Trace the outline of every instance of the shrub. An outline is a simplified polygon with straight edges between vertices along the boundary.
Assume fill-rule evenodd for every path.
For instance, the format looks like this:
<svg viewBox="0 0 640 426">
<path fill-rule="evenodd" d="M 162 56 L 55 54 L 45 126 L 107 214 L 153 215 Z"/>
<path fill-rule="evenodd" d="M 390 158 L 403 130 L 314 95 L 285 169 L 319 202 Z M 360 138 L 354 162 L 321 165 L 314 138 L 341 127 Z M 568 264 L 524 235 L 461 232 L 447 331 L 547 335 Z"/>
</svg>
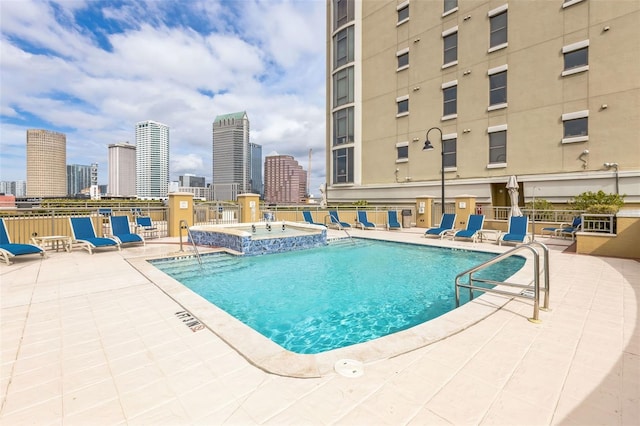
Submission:
<svg viewBox="0 0 640 426">
<path fill-rule="evenodd" d="M 609 214 L 616 214 L 624 204 L 624 197 L 627 195 L 611 194 L 606 194 L 604 191 L 600 190 L 596 193 L 588 191 L 578 195 L 571 202 L 572 208 L 579 210 L 583 210 L 589 213 L 600 214 L 598 213 Z"/>
</svg>

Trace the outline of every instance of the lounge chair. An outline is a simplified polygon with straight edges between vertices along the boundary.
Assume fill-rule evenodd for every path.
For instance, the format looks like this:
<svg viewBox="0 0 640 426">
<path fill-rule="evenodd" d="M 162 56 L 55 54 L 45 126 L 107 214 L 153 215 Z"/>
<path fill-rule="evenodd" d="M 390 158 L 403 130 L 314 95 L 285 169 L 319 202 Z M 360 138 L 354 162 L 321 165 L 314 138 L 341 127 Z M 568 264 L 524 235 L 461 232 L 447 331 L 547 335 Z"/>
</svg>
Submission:
<svg viewBox="0 0 640 426">
<path fill-rule="evenodd" d="M 509 221 L 509 228 L 507 233 L 500 236 L 498 240 L 499 246 L 503 242 L 524 243 L 525 241 L 530 239 L 528 232 L 528 216 L 512 216 Z"/>
<path fill-rule="evenodd" d="M 367 216 L 367 212 L 363 210 L 358 210 L 357 213 L 357 218 L 356 227 L 360 226 L 363 230 L 366 229 L 375 229 L 376 225 L 368 220 Z"/>
<path fill-rule="evenodd" d="M 145 246 L 145 240 L 141 235 L 130 232 L 129 218 L 126 216 L 111 216 L 110 219 L 111 235 L 118 240 L 120 244 L 133 243 L 141 243 Z"/>
<path fill-rule="evenodd" d="M 544 234 L 545 231 L 549 232 L 550 236 L 565 236 L 570 235 L 574 241 L 575 237 L 575 234 L 581 229 L 582 225 L 582 220 L 581 216 L 576 216 L 573 220 L 571 224 L 562 224 L 558 227 L 547 227 L 543 228 L 541 234 Z"/>
<path fill-rule="evenodd" d="M 387 225 L 386 225 L 388 230 L 397 229 L 402 229 L 402 227 L 398 219 L 397 215 L 397 211 L 393 210 L 389 210 L 388 212 L 387 210 Z"/>
<path fill-rule="evenodd" d="M 331 223 L 337 226 L 338 229 L 346 228 L 350 228 L 351 226 L 349 223 L 340 221 L 337 210 L 331 210 L 329 211 Z"/>
<path fill-rule="evenodd" d="M 44 257 L 46 257 L 46 253 L 41 247 L 31 244 L 12 243 L 5 224 L 4 219 L 0 219 L 0 255 L 8 266 L 12 263 L 10 258 L 17 256 L 32 254 L 39 254 Z"/>
<path fill-rule="evenodd" d="M 425 232 L 425 236 L 439 236 L 441 239 L 447 231 L 453 230 L 455 223 L 456 218 L 456 214 L 452 213 L 444 213 L 442 216 L 441 221 L 439 226 L 430 228 Z"/>
<path fill-rule="evenodd" d="M 466 229 L 457 231 L 453 235 L 453 240 L 457 238 L 465 238 L 472 239 L 473 243 L 477 242 L 477 240 L 479 233 L 482 229 L 484 222 L 485 216 L 481 214 L 470 214 L 467 224 Z"/>
<path fill-rule="evenodd" d="M 150 216 L 137 216 L 136 219 L 136 227 L 138 233 L 143 232 L 144 236 L 149 238 L 158 236 L 158 231 L 156 225 L 155 227 L 152 221 Z"/>
<path fill-rule="evenodd" d="M 303 213 L 303 217 L 306 223 L 314 225 L 316 225 L 325 226 L 322 224 L 314 221 L 312 216 L 311 211 L 305 210 L 301 213 Z"/>
<path fill-rule="evenodd" d="M 121 249 L 119 241 L 113 238 L 97 237 L 95 231 L 93 223 L 90 217 L 70 217 L 70 222 L 72 234 L 75 243 L 79 243 L 80 244 L 92 254 L 94 248 L 111 247 L 115 247 L 119 250 Z"/>
</svg>

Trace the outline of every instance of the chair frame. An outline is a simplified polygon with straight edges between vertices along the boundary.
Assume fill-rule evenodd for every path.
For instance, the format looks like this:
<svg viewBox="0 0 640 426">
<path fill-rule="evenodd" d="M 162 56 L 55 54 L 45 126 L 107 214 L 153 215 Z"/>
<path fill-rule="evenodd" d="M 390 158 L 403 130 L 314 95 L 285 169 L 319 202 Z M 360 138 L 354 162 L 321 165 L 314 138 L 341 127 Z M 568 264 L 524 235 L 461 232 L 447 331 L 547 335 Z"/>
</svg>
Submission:
<svg viewBox="0 0 640 426">
<path fill-rule="evenodd" d="M 502 246 L 502 242 L 514 243 L 519 244 L 523 244 L 531 240 L 531 235 L 528 231 L 529 219 L 527 216 L 512 216 L 509 220 L 509 225 L 507 233 L 501 234 L 498 240 L 498 244 Z M 518 234 L 512 232 L 512 225 L 514 220 L 525 220 L 525 233 L 523 234 L 518 233 Z M 511 239 L 512 235 L 517 235 L 522 236 L 522 240 L 516 239 Z M 511 238 L 505 240 L 505 236 L 506 237 Z"/>
<path fill-rule="evenodd" d="M 158 228 L 154 225 L 152 220 L 150 216 L 136 216 L 136 233 L 143 233 L 145 238 L 158 238 Z M 144 225 L 139 222 L 147 219 L 149 220 L 150 226 Z"/>
<path fill-rule="evenodd" d="M 475 244 L 479 237 L 483 227 L 485 218 L 485 215 L 481 214 L 471 214 L 468 219 L 466 229 L 457 230 L 453 235 L 453 241 L 456 237 L 460 238 L 464 238 L 471 239 Z M 480 218 L 480 224 L 479 228 L 475 229 L 470 229 L 470 224 L 472 224 L 472 218 Z M 458 235 L 461 233 L 467 233 L 471 231 L 474 233 L 467 235 Z"/>
<path fill-rule="evenodd" d="M 336 226 L 340 231 L 344 228 L 351 228 L 351 226 L 349 223 L 341 221 L 339 218 L 338 211 L 336 210 L 330 210 L 329 213 L 331 224 Z"/>
<path fill-rule="evenodd" d="M 304 210 L 302 211 L 303 217 L 303 221 L 304 219 L 305 223 L 313 225 L 324 226 L 323 224 L 319 223 L 314 221 L 310 210 Z"/>
<path fill-rule="evenodd" d="M 367 217 L 367 212 L 364 210 L 358 210 L 357 212 L 357 216 L 356 227 L 360 227 L 364 230 L 369 229 L 375 229 L 377 228 L 375 223 L 369 221 Z"/>
<path fill-rule="evenodd" d="M 386 224 L 387 230 L 397 230 L 402 229 L 402 225 L 398 219 L 397 211 L 395 210 L 388 210 L 387 213 L 387 222 Z M 395 221 L 393 224 L 391 221 L 391 213 L 394 213 L 395 217 Z"/>
<path fill-rule="evenodd" d="M 432 236 L 436 236 L 442 238 L 449 232 L 454 231 L 455 222 L 458 214 L 452 213 L 444 213 L 441 218 L 440 225 L 436 227 L 432 227 L 426 230 L 424 234 L 425 237 Z M 451 218 L 451 222 L 450 227 L 446 227 L 450 225 L 442 226 L 446 219 L 448 219 Z"/>
</svg>

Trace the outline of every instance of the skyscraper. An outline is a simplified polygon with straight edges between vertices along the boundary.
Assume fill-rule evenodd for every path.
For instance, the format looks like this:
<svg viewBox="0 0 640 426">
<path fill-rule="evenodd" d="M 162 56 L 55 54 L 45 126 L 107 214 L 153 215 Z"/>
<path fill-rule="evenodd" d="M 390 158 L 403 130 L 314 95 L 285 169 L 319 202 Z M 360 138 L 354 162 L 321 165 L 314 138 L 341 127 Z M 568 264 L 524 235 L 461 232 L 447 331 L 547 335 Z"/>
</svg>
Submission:
<svg viewBox="0 0 640 426">
<path fill-rule="evenodd" d="M 259 195 L 263 195 L 262 163 L 262 146 L 258 144 L 253 143 L 249 143 L 250 149 L 250 171 L 251 169 L 250 178 L 250 191 Z"/>
<path fill-rule="evenodd" d="M 67 195 L 71 196 L 75 196 L 82 193 L 89 194 L 90 188 L 92 184 L 92 166 L 88 165 L 79 165 L 76 164 L 72 165 L 67 165 Z"/>
<path fill-rule="evenodd" d="M 239 193 L 247 193 L 250 189 L 250 185 L 249 120 L 245 111 L 217 116 L 213 123 L 213 130 L 212 151 L 213 155 L 212 168 L 212 178 L 214 197 L 219 200 L 229 200 L 235 198 L 232 188 L 236 185 Z"/>
<path fill-rule="evenodd" d="M 307 174 L 293 157 L 288 155 L 279 155 L 275 152 L 265 157 L 265 202 L 270 203 L 301 203 L 306 196 L 307 180 Z"/>
<path fill-rule="evenodd" d="M 40 129 L 28 129 L 26 135 L 27 197 L 65 197 L 67 193 L 66 168 L 66 135 L 58 132 Z"/>
<path fill-rule="evenodd" d="M 136 137 L 136 192 L 138 197 L 144 199 L 158 199 L 165 198 L 168 192 L 169 178 L 169 126 L 150 120 L 136 123 L 135 135 Z"/>
<path fill-rule="evenodd" d="M 110 144 L 108 147 L 108 193 L 113 196 L 122 196 L 124 197 L 136 195 L 136 146 L 130 144 L 127 142 L 123 143 Z"/>
</svg>

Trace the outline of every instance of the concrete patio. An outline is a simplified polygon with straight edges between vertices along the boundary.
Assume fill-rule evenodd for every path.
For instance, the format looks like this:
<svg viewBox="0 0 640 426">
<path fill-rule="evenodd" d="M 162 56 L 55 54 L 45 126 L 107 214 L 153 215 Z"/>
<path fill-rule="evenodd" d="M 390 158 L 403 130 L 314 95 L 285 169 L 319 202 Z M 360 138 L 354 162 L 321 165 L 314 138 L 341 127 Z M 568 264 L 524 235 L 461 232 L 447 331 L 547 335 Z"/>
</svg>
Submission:
<svg viewBox="0 0 640 426">
<path fill-rule="evenodd" d="M 126 247 L 122 251 L 102 250 L 90 255 L 84 250 L 49 252 L 49 258 L 18 258 L 12 266 L 0 265 L 1 345 L 0 387 L 2 394 L 0 423 L 8 425 L 163 425 L 254 425 L 259 424 L 420 425 L 424 424 L 487 425 L 533 425 L 562 424 L 637 425 L 640 418 L 640 331 L 638 311 L 640 304 L 640 261 L 577 255 L 567 250 L 569 240 L 543 239 L 551 251 L 551 312 L 540 312 L 541 325 L 527 321 L 532 309 L 529 302 L 513 300 L 475 325 L 435 343 L 390 358 L 364 364 L 364 375 L 352 379 L 333 372 L 317 378 L 298 379 L 267 373 L 251 363 L 208 328 L 189 328 L 180 316 L 185 309 L 129 263 L 138 258 L 174 254 L 180 249 L 175 239 L 151 239 L 146 247 Z M 352 230 L 351 235 L 496 251 L 496 244 L 427 240 L 421 236 L 423 230 L 415 228 L 400 231 Z"/>
</svg>

